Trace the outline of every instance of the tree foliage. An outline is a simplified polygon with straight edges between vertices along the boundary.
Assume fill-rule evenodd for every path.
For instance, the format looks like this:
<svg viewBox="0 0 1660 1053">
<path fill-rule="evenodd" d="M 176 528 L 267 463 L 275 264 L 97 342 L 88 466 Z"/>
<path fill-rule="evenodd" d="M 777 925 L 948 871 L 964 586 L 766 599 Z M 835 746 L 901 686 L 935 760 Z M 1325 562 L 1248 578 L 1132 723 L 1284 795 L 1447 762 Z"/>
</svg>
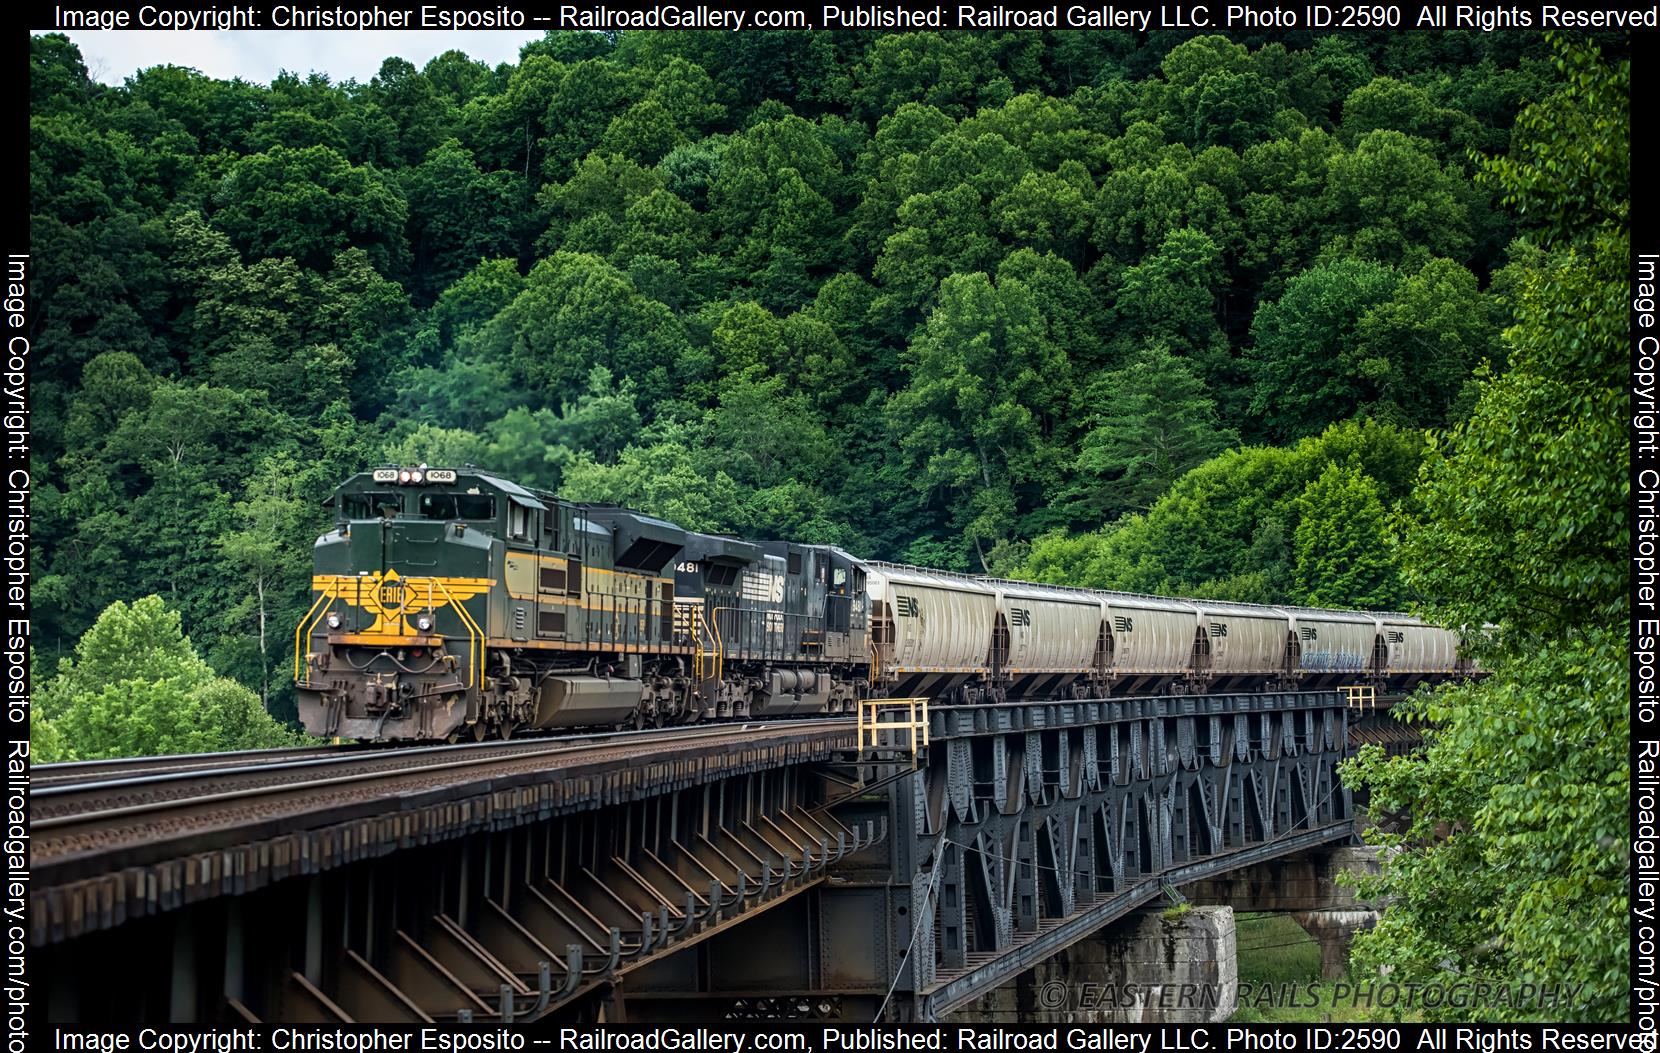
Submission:
<svg viewBox="0 0 1660 1053">
<path fill-rule="evenodd" d="M 1409 525 L 1402 564 L 1430 616 L 1473 637 L 1489 678 L 1422 698 L 1415 712 L 1437 724 L 1423 753 L 1391 761 L 1367 752 L 1352 767 L 1381 807 L 1412 812 L 1411 829 L 1383 840 L 1396 849 L 1375 889 L 1399 897 L 1378 928 L 1356 944 L 1365 960 L 1392 966 L 1402 981 L 1498 975 L 1511 981 L 1587 985 L 1572 1008 L 1513 1008 L 1516 1017 L 1620 1019 L 1629 1012 L 1630 982 L 1626 922 L 1630 892 L 1629 751 L 1628 574 L 1629 445 L 1626 440 L 1630 65 L 1586 47 L 1561 46 L 1557 58 L 1566 83 L 1520 118 L 1516 151 L 1486 168 L 1541 253 L 1521 283 L 1505 373 L 1485 373 L 1470 418 L 1434 440 L 1418 487 L 1422 511 Z"/>
<path fill-rule="evenodd" d="M 181 631 L 179 613 L 169 610 L 159 596 L 147 596 L 129 604 L 118 601 L 104 611 L 76 646 L 74 657 L 61 660 L 57 674 L 38 691 L 31 727 L 31 755 L 41 762 L 260 748 L 292 744 L 297 739 L 266 714 L 253 690 L 216 675 Z"/>
</svg>

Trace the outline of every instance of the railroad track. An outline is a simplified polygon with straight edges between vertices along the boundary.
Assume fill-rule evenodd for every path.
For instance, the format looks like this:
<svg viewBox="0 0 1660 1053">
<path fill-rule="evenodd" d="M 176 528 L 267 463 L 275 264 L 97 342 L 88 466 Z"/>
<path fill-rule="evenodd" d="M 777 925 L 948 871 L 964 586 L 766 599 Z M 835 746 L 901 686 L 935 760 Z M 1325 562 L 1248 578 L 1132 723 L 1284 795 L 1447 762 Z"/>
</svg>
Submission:
<svg viewBox="0 0 1660 1053">
<path fill-rule="evenodd" d="M 31 781 L 36 793 L 45 788 L 81 783 L 145 777 L 164 774 L 276 763 L 389 747 L 372 744 L 344 744 L 328 746 L 308 746 L 200 754 L 172 755 L 63 762 L 36 766 L 31 773 Z"/>
<path fill-rule="evenodd" d="M 32 856 L 36 866 L 48 866 L 77 856 L 213 833 L 231 827 L 272 827 L 321 812 L 335 815 L 367 803 L 384 812 L 386 798 L 545 772 L 574 765 L 623 765 L 687 746 L 765 743 L 816 731 L 843 729 L 851 741 L 855 727 L 846 718 L 705 726 L 604 733 L 555 738 L 387 749 L 312 748 L 155 759 L 156 763 L 94 762 L 46 783 L 37 778 L 30 797 Z"/>
<path fill-rule="evenodd" d="M 701 724 L 689 727 L 532 736 L 505 744 L 498 741 L 435 744 L 425 747 L 386 742 L 359 742 L 194 754 L 165 755 L 61 762 L 36 766 L 31 772 L 31 783 L 37 796 L 42 790 L 119 781 L 140 782 L 161 776 L 185 774 L 203 775 L 246 767 L 262 767 L 327 758 L 331 760 L 375 752 L 417 752 L 448 749 L 486 751 L 508 747 L 546 746 L 555 743 L 593 743 L 632 736 L 657 736 L 758 726 L 753 722 L 740 723 L 729 721 L 718 724 Z"/>
</svg>

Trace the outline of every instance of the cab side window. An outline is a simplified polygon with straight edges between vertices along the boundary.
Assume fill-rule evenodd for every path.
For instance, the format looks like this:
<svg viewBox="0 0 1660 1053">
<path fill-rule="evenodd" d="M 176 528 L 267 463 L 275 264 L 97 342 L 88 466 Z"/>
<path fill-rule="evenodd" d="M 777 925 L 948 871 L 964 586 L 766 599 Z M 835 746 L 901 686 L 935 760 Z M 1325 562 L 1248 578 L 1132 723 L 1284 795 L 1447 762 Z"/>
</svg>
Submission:
<svg viewBox="0 0 1660 1053">
<path fill-rule="evenodd" d="M 529 510 L 516 503 L 509 503 L 509 536 L 516 538 L 527 538 L 529 531 Z"/>
</svg>

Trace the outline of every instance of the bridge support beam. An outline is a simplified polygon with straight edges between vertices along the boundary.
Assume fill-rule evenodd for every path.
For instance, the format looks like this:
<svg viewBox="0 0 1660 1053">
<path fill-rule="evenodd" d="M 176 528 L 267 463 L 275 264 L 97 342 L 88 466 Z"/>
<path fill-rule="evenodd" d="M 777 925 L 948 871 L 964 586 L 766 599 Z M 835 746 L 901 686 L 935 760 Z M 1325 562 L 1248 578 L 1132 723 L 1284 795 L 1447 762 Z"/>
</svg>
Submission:
<svg viewBox="0 0 1660 1053">
<path fill-rule="evenodd" d="M 861 807 L 881 807 L 890 838 L 877 851 L 854 853 L 839 861 L 825 884 L 800 901 L 627 980 L 631 1021 L 744 1018 L 933 1021 L 991 996 L 988 1010 L 1011 1020 L 1045 1019 L 1044 984 L 1065 981 L 1079 1021 L 1223 1020 L 1237 991 L 1231 910 L 1196 907 L 1171 923 L 1136 911 L 1167 903 L 1166 890 L 1349 840 L 1354 822 L 1348 794 L 1335 775 L 1346 746 L 1345 711 L 1329 692 L 942 706 L 931 711 L 930 747 L 915 770 L 865 770 L 872 792 L 840 814 L 852 822 Z M 1309 911 L 1333 905 L 1312 897 L 1319 876 L 1312 862 L 1303 864 Z M 707 997 L 709 1005 L 688 1005 L 689 991 Z M 1158 994 L 1135 1001 L 1131 989 Z"/>
<path fill-rule="evenodd" d="M 1238 991 L 1235 924 L 1231 907 L 1197 907 L 1181 912 L 1141 911 L 1047 958 L 1013 980 L 944 1017 L 946 1023 L 982 1024 L 1165 1023 L 1216 1023 L 1228 1019 L 1236 1009 Z"/>
<path fill-rule="evenodd" d="M 1245 912 L 1304 912 L 1373 910 L 1376 905 L 1359 900 L 1352 878 L 1376 876 L 1381 869 L 1376 846 L 1327 846 L 1233 870 L 1180 886 L 1183 895 L 1195 904 L 1223 904 Z"/>
<path fill-rule="evenodd" d="M 1352 879 L 1378 875 L 1380 868 L 1378 849 L 1372 846 L 1328 846 L 1238 869 L 1184 885 L 1181 891 L 1194 903 L 1225 904 L 1236 910 L 1257 913 L 1289 913 L 1320 945 L 1323 977 L 1337 979 L 1347 972 L 1350 946 L 1355 934 L 1376 925 L 1382 905 L 1360 900 Z"/>
</svg>

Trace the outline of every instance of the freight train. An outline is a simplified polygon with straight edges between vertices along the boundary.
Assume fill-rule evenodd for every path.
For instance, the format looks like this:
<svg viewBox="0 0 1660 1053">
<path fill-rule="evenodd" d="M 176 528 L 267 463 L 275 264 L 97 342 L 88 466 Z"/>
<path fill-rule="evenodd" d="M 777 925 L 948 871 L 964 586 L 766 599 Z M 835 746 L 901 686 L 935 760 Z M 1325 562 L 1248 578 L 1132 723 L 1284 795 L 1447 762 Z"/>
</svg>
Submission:
<svg viewBox="0 0 1660 1053">
<path fill-rule="evenodd" d="M 621 507 L 575 503 L 473 468 L 435 469 L 424 466 L 380 468 L 348 478 L 329 499 L 337 523 L 315 543 L 314 603 L 295 631 L 295 672 L 301 720 L 313 734 L 369 740 L 434 741 L 576 727 L 660 726 L 718 719 L 843 713 L 868 697 L 925 697 L 944 703 L 1306 688 L 1368 683 L 1395 690 L 1472 673 L 1456 635 L 1403 614 L 1263 606 L 1042 585 L 859 559 L 836 547 L 703 534 Z"/>
</svg>

